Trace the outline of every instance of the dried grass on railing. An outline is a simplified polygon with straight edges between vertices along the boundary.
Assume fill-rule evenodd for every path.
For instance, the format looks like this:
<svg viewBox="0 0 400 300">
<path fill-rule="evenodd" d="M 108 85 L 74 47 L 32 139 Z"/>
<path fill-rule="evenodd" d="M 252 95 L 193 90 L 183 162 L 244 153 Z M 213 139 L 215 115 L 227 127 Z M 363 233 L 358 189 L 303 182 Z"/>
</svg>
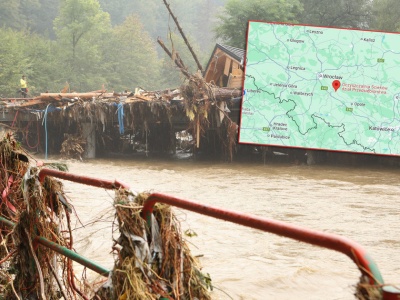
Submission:
<svg viewBox="0 0 400 300">
<path fill-rule="evenodd" d="M 382 298 L 382 289 L 381 291 L 382 286 L 378 285 L 370 285 L 369 280 L 366 276 L 362 275 L 361 277 L 360 275 L 360 280 L 356 287 L 356 291 L 355 295 L 356 299 L 363 300 L 381 300 Z"/>
<path fill-rule="evenodd" d="M 69 209 L 60 202 L 62 195 L 62 184 L 57 180 L 47 177 L 42 185 L 38 180 L 38 174 L 39 168 L 31 164 L 30 160 L 10 134 L 0 140 L 0 188 L 2 195 L 0 209 L 0 216 L 16 224 L 14 228 L 10 228 L 1 223 L 0 246 L 0 299 L 58 299 L 62 296 L 66 299 L 75 299 L 77 294 L 87 299 L 78 287 L 80 283 L 75 281 L 71 261 L 47 248 L 40 245 L 35 241 L 36 236 L 40 236 L 69 248 L 73 249 L 73 242 L 69 220 Z"/>
<path fill-rule="evenodd" d="M 151 233 L 147 230 L 147 225 L 140 215 L 143 203 L 148 196 L 147 194 L 141 194 L 135 197 L 127 195 L 125 191 L 120 191 L 115 201 L 116 214 L 120 235 L 114 247 L 117 257 L 114 268 L 108 282 L 98 291 L 97 296 L 103 299 L 210 299 L 208 291 L 210 287 L 210 279 L 201 273 L 200 268 L 196 260 L 190 253 L 189 249 L 181 235 L 179 224 L 169 206 L 161 204 L 157 204 L 154 209 L 154 215 Z"/>
</svg>

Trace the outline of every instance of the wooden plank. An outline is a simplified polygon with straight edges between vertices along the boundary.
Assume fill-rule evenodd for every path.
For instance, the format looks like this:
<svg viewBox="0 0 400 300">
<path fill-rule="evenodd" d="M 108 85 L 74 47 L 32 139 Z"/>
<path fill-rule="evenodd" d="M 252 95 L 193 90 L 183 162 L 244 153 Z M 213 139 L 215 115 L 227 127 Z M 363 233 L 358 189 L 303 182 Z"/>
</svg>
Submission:
<svg viewBox="0 0 400 300">
<path fill-rule="evenodd" d="M 233 70 L 232 68 L 232 74 L 236 76 L 241 76 L 243 75 L 243 71 L 239 68 L 239 69 L 234 68 Z"/>
<path fill-rule="evenodd" d="M 152 98 L 142 95 L 138 94 L 133 97 L 135 97 L 140 99 L 149 101 L 154 100 Z"/>
<path fill-rule="evenodd" d="M 235 62 L 237 61 L 232 61 L 232 70 L 237 69 L 239 69 L 239 63 Z"/>
<path fill-rule="evenodd" d="M 231 83 L 230 88 L 242 88 L 242 80 L 241 78 L 238 78 L 234 79 Z"/>
<path fill-rule="evenodd" d="M 91 92 L 87 93 L 41 93 L 39 98 L 44 101 L 60 100 L 63 98 L 74 98 L 76 97 L 85 100 L 89 100 L 93 98 L 94 96 L 95 98 L 102 97 L 114 97 L 112 93 Z"/>
<path fill-rule="evenodd" d="M 31 100 L 29 101 L 28 101 L 20 105 L 20 107 L 26 107 L 35 105 L 40 104 L 42 104 L 47 103 L 41 100 Z"/>
<path fill-rule="evenodd" d="M 228 82 L 227 83 L 227 87 L 230 88 L 231 83 L 233 79 L 233 75 L 231 74 L 229 74 Z"/>
<path fill-rule="evenodd" d="M 223 112 L 225 108 L 225 103 L 226 105 L 225 101 L 221 101 L 219 105 L 219 123 L 218 127 L 220 127 L 220 125 L 223 120 L 225 116 L 224 112 Z"/>
<path fill-rule="evenodd" d="M 137 102 L 141 102 L 144 100 L 134 98 L 130 98 L 124 101 L 126 102 L 123 103 L 132 103 Z"/>
<path fill-rule="evenodd" d="M 237 76 L 230 74 L 229 77 L 227 87 L 230 88 L 241 88 L 242 86 L 242 78 L 241 76 Z"/>
<path fill-rule="evenodd" d="M 230 69 L 232 60 L 228 57 L 227 56 L 225 60 L 224 75 L 228 76 L 230 72 Z"/>
<path fill-rule="evenodd" d="M 234 98 L 239 97 L 242 95 L 242 90 L 238 89 L 223 88 L 213 87 L 211 89 L 213 94 L 217 99 L 221 100 L 230 99 Z"/>
</svg>

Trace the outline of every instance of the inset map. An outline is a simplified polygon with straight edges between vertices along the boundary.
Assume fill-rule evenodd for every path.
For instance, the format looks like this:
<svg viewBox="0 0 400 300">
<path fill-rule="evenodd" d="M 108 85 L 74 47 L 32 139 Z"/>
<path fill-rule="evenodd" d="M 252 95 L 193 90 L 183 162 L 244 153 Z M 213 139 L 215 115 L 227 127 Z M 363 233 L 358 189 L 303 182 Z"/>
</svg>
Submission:
<svg viewBox="0 0 400 300">
<path fill-rule="evenodd" d="M 400 155 L 400 106 L 400 34 L 391 33 L 285 24 L 249 21 L 244 88 L 239 137 L 239 143 L 293 147 L 390 155 Z"/>
</svg>

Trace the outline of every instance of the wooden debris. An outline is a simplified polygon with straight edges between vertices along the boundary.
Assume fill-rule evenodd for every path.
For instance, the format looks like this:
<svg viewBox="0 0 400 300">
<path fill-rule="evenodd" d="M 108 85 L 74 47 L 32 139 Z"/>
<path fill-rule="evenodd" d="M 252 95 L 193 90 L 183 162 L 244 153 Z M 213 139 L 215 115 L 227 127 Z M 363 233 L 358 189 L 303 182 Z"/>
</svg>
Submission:
<svg viewBox="0 0 400 300">
<path fill-rule="evenodd" d="M 45 104 L 46 102 L 42 100 L 36 99 L 32 99 L 34 100 L 29 100 L 21 104 L 20 107 L 27 107 L 36 105 Z"/>
<path fill-rule="evenodd" d="M 82 160 L 82 157 L 85 150 L 86 141 L 83 137 L 79 136 L 77 137 L 72 135 L 66 134 L 66 138 L 62 144 L 61 146 L 61 150 L 60 152 L 63 158 L 72 158 Z"/>
<path fill-rule="evenodd" d="M 45 101 L 58 101 L 63 99 L 64 98 L 74 99 L 91 100 L 94 98 L 98 98 L 103 97 L 113 98 L 114 94 L 112 93 L 94 92 L 91 92 L 87 93 L 41 93 L 39 97 L 35 97 L 35 99 Z"/>
<path fill-rule="evenodd" d="M 192 55 L 197 65 L 198 69 L 201 73 L 203 71 L 202 67 L 194 51 L 186 37 L 176 17 L 173 13 L 171 9 L 170 10 L 170 5 L 168 4 L 166 0 L 163 0 L 164 3 L 175 23 L 184 41 Z"/>
<path fill-rule="evenodd" d="M 61 93 L 67 93 L 69 90 L 69 84 L 67 81 L 64 87 L 60 92 Z"/>
<path fill-rule="evenodd" d="M 190 78 L 191 76 L 183 62 L 180 57 L 175 54 L 175 56 L 171 53 L 160 38 L 158 38 L 157 41 L 166 53 L 175 63 L 186 78 Z"/>
</svg>

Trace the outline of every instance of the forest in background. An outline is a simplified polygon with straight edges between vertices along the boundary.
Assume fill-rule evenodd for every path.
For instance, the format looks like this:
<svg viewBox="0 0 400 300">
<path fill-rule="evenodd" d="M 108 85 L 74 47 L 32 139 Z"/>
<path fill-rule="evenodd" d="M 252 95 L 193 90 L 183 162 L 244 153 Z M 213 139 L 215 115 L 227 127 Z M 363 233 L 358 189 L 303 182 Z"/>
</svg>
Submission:
<svg viewBox="0 0 400 300">
<path fill-rule="evenodd" d="M 30 94 L 34 95 L 44 91 L 58 92 L 68 83 L 70 91 L 84 92 L 104 88 L 110 91 L 134 90 L 137 86 L 147 90 L 154 90 L 179 87 L 183 79 L 168 57 L 157 43 L 157 37 L 161 38 L 173 53 L 179 53 L 191 73 L 196 72 L 196 66 L 162 0 L 0 0 L 0 97 L 15 97 L 19 88 L 19 79 L 23 73 L 27 76 Z M 286 0 L 167 0 L 202 64 L 206 64 L 216 42 L 244 49 L 247 20 L 261 20 L 277 22 L 289 22 L 315 25 L 390 31 L 400 31 L 398 0 Z"/>
</svg>

